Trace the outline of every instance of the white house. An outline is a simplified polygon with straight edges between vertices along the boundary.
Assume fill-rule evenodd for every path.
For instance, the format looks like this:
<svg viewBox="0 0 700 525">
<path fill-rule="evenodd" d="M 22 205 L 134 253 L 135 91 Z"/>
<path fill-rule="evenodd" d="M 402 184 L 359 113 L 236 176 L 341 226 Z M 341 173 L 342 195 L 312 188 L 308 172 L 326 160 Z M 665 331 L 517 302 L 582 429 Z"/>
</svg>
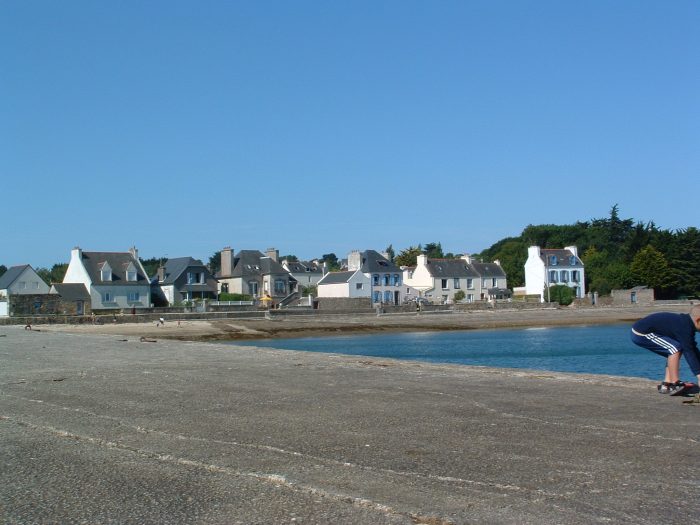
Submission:
<svg viewBox="0 0 700 525">
<path fill-rule="evenodd" d="M 319 298 L 339 297 L 348 298 L 371 297 L 371 282 L 369 278 L 358 269 L 354 271 L 330 272 L 323 276 L 317 284 L 317 294 Z"/>
<path fill-rule="evenodd" d="M 318 283 L 318 297 L 370 297 L 373 303 L 398 305 L 402 303 L 407 294 L 416 293 L 404 285 L 403 280 L 402 270 L 390 261 L 383 255 L 373 250 L 352 251 L 348 257 L 348 270 L 344 272 L 332 272 L 325 275 Z"/>
<path fill-rule="evenodd" d="M 404 268 L 404 280 L 406 284 L 420 291 L 423 297 L 435 302 L 450 303 L 454 301 L 455 294 L 461 291 L 465 294 L 464 301 L 471 302 L 482 300 L 488 300 L 495 296 L 503 296 L 506 292 L 506 275 L 498 262 L 490 263 L 474 262 L 468 254 L 456 259 L 429 259 L 426 255 L 422 254 L 417 257 L 416 267 Z"/>
<path fill-rule="evenodd" d="M 150 307 L 151 301 L 150 283 L 146 273 L 139 259 L 137 249 L 133 248 L 126 252 L 84 252 L 78 246 L 71 251 L 71 258 L 63 283 L 74 283 L 83 284 L 90 294 L 92 311 L 119 309 L 134 309 Z"/>
<path fill-rule="evenodd" d="M 555 285 L 565 285 L 571 287 L 574 291 L 575 297 L 582 299 L 585 295 L 585 276 L 583 263 L 579 257 L 576 246 L 569 246 L 562 249 L 542 249 L 537 246 L 530 246 L 528 250 L 528 257 L 524 266 L 525 272 L 525 287 L 527 295 L 539 295 L 541 301 L 548 300 L 546 292 L 549 287 Z"/>
</svg>

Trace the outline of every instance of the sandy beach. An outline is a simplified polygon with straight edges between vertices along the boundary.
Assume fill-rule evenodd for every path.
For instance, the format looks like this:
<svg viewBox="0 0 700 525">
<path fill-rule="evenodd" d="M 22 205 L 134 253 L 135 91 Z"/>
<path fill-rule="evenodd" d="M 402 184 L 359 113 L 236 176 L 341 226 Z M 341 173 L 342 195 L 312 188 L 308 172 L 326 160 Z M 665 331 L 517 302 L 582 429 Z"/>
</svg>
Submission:
<svg viewBox="0 0 700 525">
<path fill-rule="evenodd" d="M 652 307 L 550 308 L 524 310 L 508 309 L 473 312 L 460 312 L 377 315 L 373 313 L 348 315 L 318 314 L 310 316 L 298 316 L 251 319 L 169 320 L 163 325 L 159 326 L 154 322 L 143 323 L 40 325 L 35 328 L 44 331 L 132 336 L 195 341 L 240 340 L 377 333 L 506 328 L 600 324 L 630 323 L 650 313 L 663 310 L 687 313 L 689 305 L 665 305 Z"/>
</svg>

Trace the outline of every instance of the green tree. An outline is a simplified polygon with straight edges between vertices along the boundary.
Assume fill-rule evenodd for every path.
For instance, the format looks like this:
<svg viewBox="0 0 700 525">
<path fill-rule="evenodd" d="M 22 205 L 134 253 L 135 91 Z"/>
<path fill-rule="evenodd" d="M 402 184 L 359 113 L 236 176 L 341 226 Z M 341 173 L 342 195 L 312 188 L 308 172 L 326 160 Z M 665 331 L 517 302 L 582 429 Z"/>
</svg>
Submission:
<svg viewBox="0 0 700 525">
<path fill-rule="evenodd" d="M 7 271 L 7 267 L 4 265 L 0 265 L 0 277 Z"/>
<path fill-rule="evenodd" d="M 466 296 L 465 292 L 462 290 L 456 291 L 453 297 L 454 301 L 457 302 L 464 300 Z"/>
<path fill-rule="evenodd" d="M 554 285 L 549 288 L 549 293 L 544 295 L 549 298 L 550 302 L 555 302 L 560 305 L 565 306 L 569 305 L 573 302 L 574 296 L 574 291 L 569 286 L 563 285 Z"/>
<path fill-rule="evenodd" d="M 215 275 L 216 273 L 220 272 L 221 268 L 221 252 L 217 251 L 210 257 L 208 263 L 208 267 L 210 272 Z"/>
<path fill-rule="evenodd" d="M 340 264 L 338 259 L 335 253 L 328 253 L 330 254 L 325 254 L 321 257 L 321 261 L 326 263 L 329 271 L 338 271 L 340 268 Z"/>
<path fill-rule="evenodd" d="M 167 260 L 167 258 L 157 258 L 153 257 L 148 259 L 139 259 L 146 272 L 147 276 L 152 277 L 156 275 L 159 267 L 161 267 Z"/>
<path fill-rule="evenodd" d="M 395 257 L 395 252 L 391 243 L 386 249 L 385 251 L 387 255 L 390 262 L 393 262 Z"/>
<path fill-rule="evenodd" d="M 279 261 L 282 261 L 286 259 L 287 261 L 292 262 L 298 262 L 299 260 L 297 256 L 296 255 L 288 254 L 290 255 L 286 255 L 279 257 Z"/>
<path fill-rule="evenodd" d="M 394 259 L 394 263 L 399 266 L 416 266 L 417 262 L 417 256 L 423 253 L 422 249 L 420 244 L 416 247 L 412 246 L 401 251 Z"/>
<path fill-rule="evenodd" d="M 635 285 L 644 285 L 655 289 L 658 295 L 663 297 L 666 293 L 675 283 L 672 271 L 666 259 L 662 253 L 651 245 L 640 250 L 634 257 L 630 266 L 630 270 L 633 281 Z"/>
<path fill-rule="evenodd" d="M 432 242 L 426 244 L 424 250 L 428 258 L 435 259 L 444 258 L 444 254 L 440 242 Z"/>
</svg>

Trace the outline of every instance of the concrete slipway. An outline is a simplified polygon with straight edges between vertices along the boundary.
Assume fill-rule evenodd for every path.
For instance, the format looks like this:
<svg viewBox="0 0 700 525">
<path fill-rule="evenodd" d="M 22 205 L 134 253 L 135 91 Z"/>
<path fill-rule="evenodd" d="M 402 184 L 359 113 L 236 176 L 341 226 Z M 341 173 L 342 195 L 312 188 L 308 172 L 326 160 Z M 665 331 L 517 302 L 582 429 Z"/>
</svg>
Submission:
<svg viewBox="0 0 700 525">
<path fill-rule="evenodd" d="M 700 406 L 657 394 L 652 381 L 438 365 L 172 341 L 140 342 L 138 338 L 25 331 L 20 327 L 0 327 L 0 520 L 4 523 L 397 523 L 516 523 L 559 524 L 624 523 L 647 524 L 697 522 L 700 517 L 699 448 Z"/>
</svg>

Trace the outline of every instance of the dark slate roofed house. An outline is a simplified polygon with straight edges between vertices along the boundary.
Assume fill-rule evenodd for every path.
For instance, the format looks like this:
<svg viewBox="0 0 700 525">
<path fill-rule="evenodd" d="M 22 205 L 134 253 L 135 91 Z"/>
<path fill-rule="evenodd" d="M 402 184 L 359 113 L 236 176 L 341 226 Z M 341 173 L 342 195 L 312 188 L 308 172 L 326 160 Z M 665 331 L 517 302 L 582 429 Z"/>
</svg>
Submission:
<svg viewBox="0 0 700 525">
<path fill-rule="evenodd" d="M 189 257 L 169 258 L 158 270 L 156 278 L 153 282 L 153 291 L 160 300 L 165 300 L 169 305 L 201 299 L 217 299 L 218 283 L 207 267 L 200 260 Z"/>
<path fill-rule="evenodd" d="M 242 250 L 234 254 L 233 248 L 227 247 L 221 251 L 221 269 L 216 276 L 219 282 L 219 291 L 225 293 L 245 294 L 255 298 L 268 296 L 277 299 L 282 299 L 288 296 L 292 290 L 294 281 L 292 277 L 277 260 L 277 252 L 273 249 L 268 250 L 266 255 L 257 250 Z"/>
<path fill-rule="evenodd" d="M 6 297 L 10 295 L 27 294 L 47 294 L 50 288 L 29 264 L 10 267 L 0 278 L 0 296 Z"/>
</svg>

